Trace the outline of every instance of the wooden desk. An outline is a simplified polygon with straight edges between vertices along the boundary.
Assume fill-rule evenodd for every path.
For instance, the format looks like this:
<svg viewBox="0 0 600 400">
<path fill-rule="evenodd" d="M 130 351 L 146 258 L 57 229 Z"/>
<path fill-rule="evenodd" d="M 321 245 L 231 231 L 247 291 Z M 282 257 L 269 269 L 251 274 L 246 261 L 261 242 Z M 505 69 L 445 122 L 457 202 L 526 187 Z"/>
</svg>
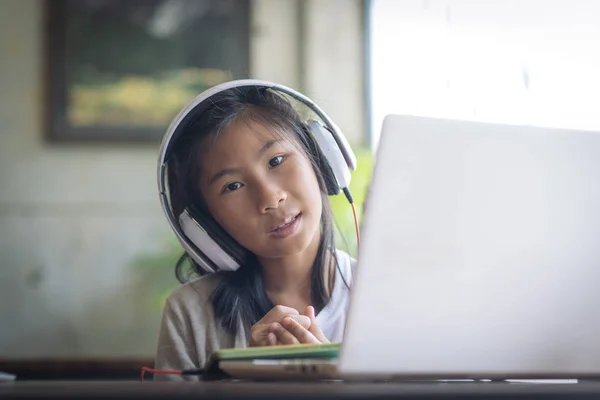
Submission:
<svg viewBox="0 0 600 400">
<path fill-rule="evenodd" d="M 363 383 L 307 382 L 263 383 L 253 382 L 145 382 L 71 381 L 18 381 L 0 383 L 0 399 L 25 399 L 38 398 L 53 399 L 90 398 L 163 399 L 221 399 L 226 398 L 243 399 L 281 399 L 288 400 L 321 398 L 326 399 L 380 399 L 403 398 L 436 399 L 444 398 L 491 399 L 596 399 L 600 398 L 600 382 L 582 382 L 575 384 L 552 384 L 478 383 Z"/>
<path fill-rule="evenodd" d="M 152 367 L 154 363 L 153 358 L 136 358 L 120 359 L 116 358 L 106 359 L 71 359 L 67 358 L 61 359 L 6 359 L 0 358 L 0 371 L 10 373 L 17 376 L 21 380 L 74 380 L 112 380 L 138 380 L 142 366 Z"/>
</svg>

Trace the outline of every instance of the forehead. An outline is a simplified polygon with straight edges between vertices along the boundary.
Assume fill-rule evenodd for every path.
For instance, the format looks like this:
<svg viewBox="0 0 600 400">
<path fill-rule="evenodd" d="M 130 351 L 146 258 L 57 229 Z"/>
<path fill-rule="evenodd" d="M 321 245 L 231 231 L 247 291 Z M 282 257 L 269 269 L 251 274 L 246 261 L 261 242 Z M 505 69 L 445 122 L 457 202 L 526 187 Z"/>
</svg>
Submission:
<svg viewBox="0 0 600 400">
<path fill-rule="evenodd" d="M 224 129 L 217 133 L 212 135 L 206 139 L 202 147 L 202 168 L 204 171 L 213 170 L 218 167 L 225 167 L 231 164 L 239 164 L 245 161 L 254 159 L 262 147 L 267 143 L 273 141 L 278 141 L 281 146 L 288 147 L 298 148 L 298 143 L 290 129 L 284 129 L 279 127 L 267 125 L 256 121 L 239 119 L 234 121 Z"/>
<path fill-rule="evenodd" d="M 278 140 L 286 136 L 291 136 L 285 133 L 283 129 L 278 128 L 250 120 L 237 119 L 219 132 L 211 136 L 207 141 L 206 151 L 216 151 L 228 149 L 234 147 L 244 148 L 247 146 L 260 146 L 266 142 L 274 140 Z"/>
</svg>

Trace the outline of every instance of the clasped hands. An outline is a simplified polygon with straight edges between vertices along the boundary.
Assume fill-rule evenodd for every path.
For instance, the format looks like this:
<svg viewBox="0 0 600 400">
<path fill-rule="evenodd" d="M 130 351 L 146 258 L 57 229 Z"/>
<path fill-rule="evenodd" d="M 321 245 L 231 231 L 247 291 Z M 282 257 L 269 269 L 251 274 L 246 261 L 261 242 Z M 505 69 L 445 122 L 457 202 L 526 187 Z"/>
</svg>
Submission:
<svg viewBox="0 0 600 400">
<path fill-rule="evenodd" d="M 314 307 L 310 306 L 306 307 L 302 315 L 296 309 L 289 307 L 278 305 L 270 310 L 265 316 L 251 327 L 250 336 L 250 346 L 268 346 L 292 344 L 314 344 L 329 343 L 316 320 Z"/>
</svg>

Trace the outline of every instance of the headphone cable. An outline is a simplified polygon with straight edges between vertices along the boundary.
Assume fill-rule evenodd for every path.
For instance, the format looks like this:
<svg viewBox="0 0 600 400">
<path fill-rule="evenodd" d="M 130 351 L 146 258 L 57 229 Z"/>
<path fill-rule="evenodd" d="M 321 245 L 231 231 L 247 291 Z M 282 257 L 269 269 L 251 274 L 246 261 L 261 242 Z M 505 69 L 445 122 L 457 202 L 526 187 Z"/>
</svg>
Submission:
<svg viewBox="0 0 600 400">
<path fill-rule="evenodd" d="M 356 234 L 357 244 L 357 251 L 360 247 L 360 236 L 358 218 L 356 209 L 353 198 L 350 191 L 348 187 L 346 187 L 342 189 L 344 193 L 352 208 L 354 220 Z"/>
<path fill-rule="evenodd" d="M 140 381 L 143 382 L 145 373 L 148 372 L 154 374 L 180 375 L 203 375 L 205 371 L 204 369 L 194 369 L 172 370 L 163 370 L 150 368 L 145 366 L 141 368 Z"/>
</svg>

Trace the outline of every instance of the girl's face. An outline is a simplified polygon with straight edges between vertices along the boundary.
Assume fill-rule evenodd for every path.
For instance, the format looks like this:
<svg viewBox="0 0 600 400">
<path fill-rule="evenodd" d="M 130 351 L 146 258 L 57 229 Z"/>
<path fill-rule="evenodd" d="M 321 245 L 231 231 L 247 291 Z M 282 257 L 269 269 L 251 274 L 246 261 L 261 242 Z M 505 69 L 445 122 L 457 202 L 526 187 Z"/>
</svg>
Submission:
<svg viewBox="0 0 600 400">
<path fill-rule="evenodd" d="M 255 122 L 235 121 L 214 140 L 208 139 L 202 155 L 200 188 L 209 210 L 215 219 L 236 241 L 261 258 L 279 258 L 297 254 L 305 250 L 313 240 L 319 240 L 322 209 L 321 193 L 315 173 L 309 160 L 298 144 L 286 133 L 275 134 L 268 128 Z"/>
</svg>

